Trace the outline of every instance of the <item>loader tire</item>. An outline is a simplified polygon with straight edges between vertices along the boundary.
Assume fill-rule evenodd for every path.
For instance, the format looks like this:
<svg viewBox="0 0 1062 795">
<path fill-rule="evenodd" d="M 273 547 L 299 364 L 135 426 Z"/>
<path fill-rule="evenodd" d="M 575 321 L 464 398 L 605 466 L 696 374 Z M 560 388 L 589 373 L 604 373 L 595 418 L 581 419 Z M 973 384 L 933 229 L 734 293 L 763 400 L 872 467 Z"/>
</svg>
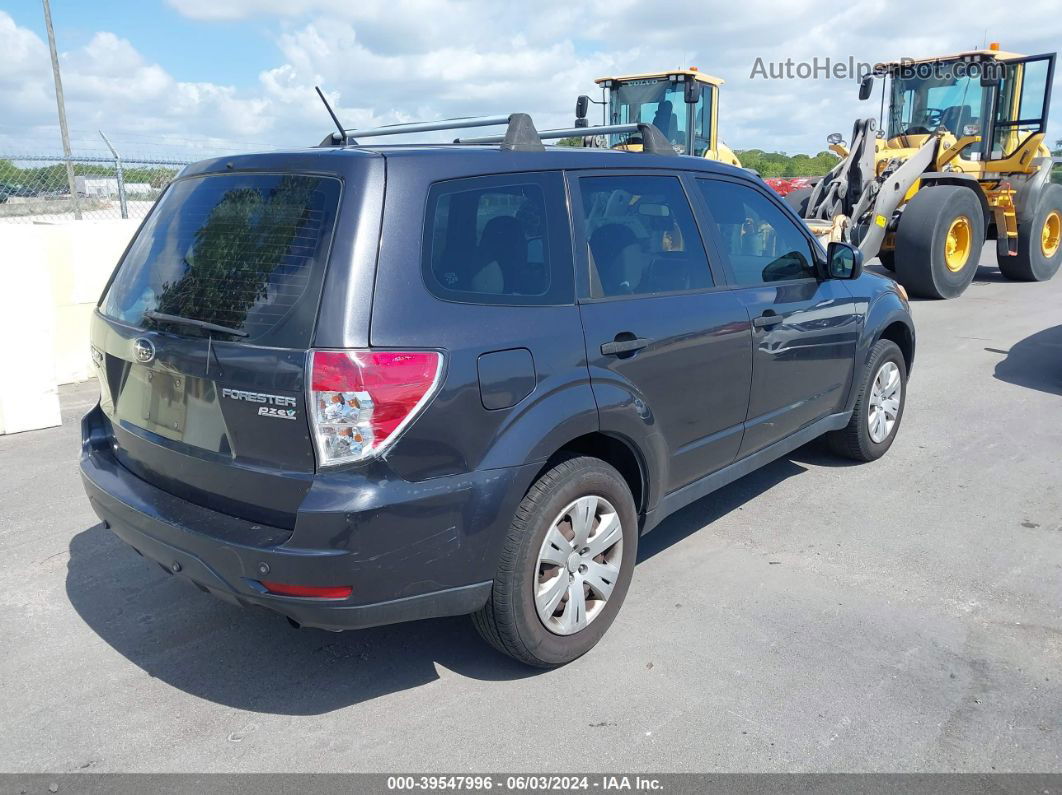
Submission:
<svg viewBox="0 0 1062 795">
<path fill-rule="evenodd" d="M 1017 254 L 1009 257 L 999 257 L 999 267 L 1002 274 L 1009 279 L 1023 281 L 1046 281 L 1053 277 L 1062 262 L 1062 184 L 1048 183 L 1042 190 L 1034 211 L 1019 221 Z"/>
<path fill-rule="evenodd" d="M 978 198 L 970 188 L 951 185 L 934 185 L 919 190 L 904 209 L 897 231 L 894 257 L 896 278 L 914 296 L 937 299 L 952 298 L 961 294 L 973 279 L 977 269 L 985 237 L 984 215 Z"/>
<path fill-rule="evenodd" d="M 886 250 L 878 252 L 878 259 L 883 268 L 891 272 L 895 272 L 896 268 L 895 261 L 895 250 Z"/>
<path fill-rule="evenodd" d="M 793 209 L 796 214 L 802 218 L 806 217 L 805 215 L 810 197 L 813 191 L 813 187 L 807 187 L 794 190 L 782 198 L 788 206 Z"/>
</svg>

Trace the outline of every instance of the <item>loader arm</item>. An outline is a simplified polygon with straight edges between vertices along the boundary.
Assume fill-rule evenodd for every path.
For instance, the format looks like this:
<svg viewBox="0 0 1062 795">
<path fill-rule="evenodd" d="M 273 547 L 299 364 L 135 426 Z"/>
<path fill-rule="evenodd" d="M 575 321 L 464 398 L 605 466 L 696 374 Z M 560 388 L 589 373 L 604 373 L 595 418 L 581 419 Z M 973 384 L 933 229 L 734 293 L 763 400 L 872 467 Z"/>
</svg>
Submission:
<svg viewBox="0 0 1062 795">
<path fill-rule="evenodd" d="M 935 162 L 940 136 L 932 136 L 911 156 L 902 162 L 890 161 L 879 176 L 876 172 L 875 150 L 876 146 L 876 123 L 872 117 L 856 121 L 853 127 L 852 142 L 847 155 L 813 189 L 803 215 L 815 227 L 829 221 L 832 229 L 841 229 L 841 238 L 858 246 L 867 260 L 877 255 L 896 210 L 912 186 Z"/>
<path fill-rule="evenodd" d="M 815 187 L 810 196 L 804 216 L 807 219 L 830 221 L 838 215 L 852 216 L 852 211 L 861 196 L 875 179 L 874 162 L 876 122 L 872 117 L 855 121 L 848 156 L 842 159 Z"/>
<path fill-rule="evenodd" d="M 921 148 L 894 170 L 890 170 L 891 163 L 873 186 L 875 195 L 871 195 L 870 191 L 865 192 L 855 207 L 852 217 L 857 229 L 865 229 L 857 244 L 867 260 L 877 255 L 894 213 L 912 186 L 930 167 L 935 160 L 940 138 L 935 136 L 928 138 Z M 865 224 L 859 222 L 866 216 Z"/>
</svg>

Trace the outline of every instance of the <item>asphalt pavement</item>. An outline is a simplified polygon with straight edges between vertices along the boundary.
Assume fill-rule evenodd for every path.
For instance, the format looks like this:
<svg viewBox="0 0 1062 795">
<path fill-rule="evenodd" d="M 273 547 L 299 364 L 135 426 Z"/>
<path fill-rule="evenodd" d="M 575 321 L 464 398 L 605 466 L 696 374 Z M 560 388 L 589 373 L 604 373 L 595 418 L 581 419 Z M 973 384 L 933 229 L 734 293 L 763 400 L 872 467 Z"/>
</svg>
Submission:
<svg viewBox="0 0 1062 795">
<path fill-rule="evenodd" d="M 222 604 L 139 557 L 98 524 L 83 494 L 77 470 L 80 416 L 96 400 L 94 383 L 62 388 L 64 426 L 0 438 L 0 561 L 0 772 L 419 771 L 647 771 L 1062 771 L 1062 275 L 1047 284 L 1012 284 L 986 266 L 958 300 L 914 303 L 919 345 L 901 432 L 889 455 L 873 465 L 850 465 L 813 443 L 680 512 L 643 539 L 631 591 L 616 622 L 596 650 L 560 671 L 531 671 L 487 648 L 464 617 L 340 634 L 290 628 L 281 617 Z"/>
</svg>

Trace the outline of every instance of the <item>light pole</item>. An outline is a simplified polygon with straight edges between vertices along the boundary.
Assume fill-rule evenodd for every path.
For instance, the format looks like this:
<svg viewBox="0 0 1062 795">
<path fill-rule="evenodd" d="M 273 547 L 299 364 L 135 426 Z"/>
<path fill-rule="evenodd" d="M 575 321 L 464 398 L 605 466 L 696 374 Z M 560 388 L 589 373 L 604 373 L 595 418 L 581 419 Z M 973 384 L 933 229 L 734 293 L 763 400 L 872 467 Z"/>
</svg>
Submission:
<svg viewBox="0 0 1062 795">
<path fill-rule="evenodd" d="M 47 34 L 49 42 L 60 128 L 70 196 L 73 204 L 74 218 L 80 221 L 82 217 L 79 204 L 73 167 L 65 109 L 65 103 L 60 73 L 58 57 L 51 15 L 49 0 L 42 0 Z"/>
</svg>

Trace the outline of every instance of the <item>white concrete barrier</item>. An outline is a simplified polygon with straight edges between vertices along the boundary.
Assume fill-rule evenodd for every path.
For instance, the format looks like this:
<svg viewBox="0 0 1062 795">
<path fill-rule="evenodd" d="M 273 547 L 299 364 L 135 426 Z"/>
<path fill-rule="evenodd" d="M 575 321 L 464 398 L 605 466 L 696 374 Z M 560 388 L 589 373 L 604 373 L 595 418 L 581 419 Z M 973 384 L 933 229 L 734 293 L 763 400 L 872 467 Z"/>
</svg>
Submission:
<svg viewBox="0 0 1062 795">
<path fill-rule="evenodd" d="M 86 380 L 93 376 L 88 340 L 88 323 L 101 291 L 139 222 L 106 220 L 39 224 L 0 224 L 0 434 L 60 425 L 56 385 Z"/>
</svg>

